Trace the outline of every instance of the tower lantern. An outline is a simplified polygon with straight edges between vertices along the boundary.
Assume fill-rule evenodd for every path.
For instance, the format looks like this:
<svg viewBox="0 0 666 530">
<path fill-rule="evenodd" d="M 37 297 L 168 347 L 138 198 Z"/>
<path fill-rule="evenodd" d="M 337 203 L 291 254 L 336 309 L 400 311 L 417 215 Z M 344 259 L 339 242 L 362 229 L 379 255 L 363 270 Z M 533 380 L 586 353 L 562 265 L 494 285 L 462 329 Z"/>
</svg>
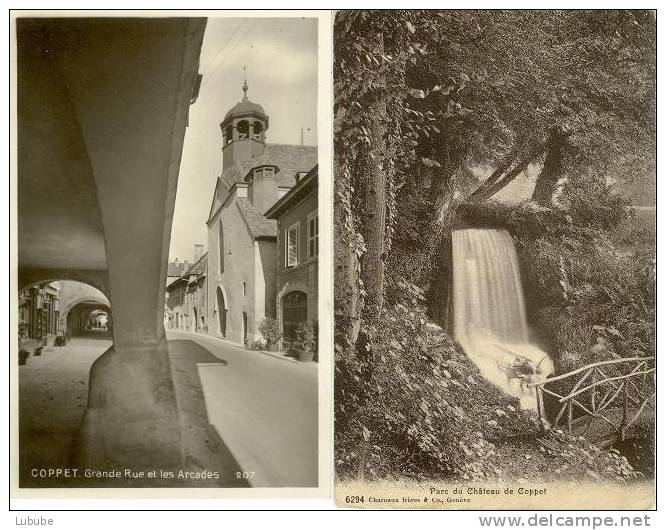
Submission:
<svg viewBox="0 0 666 530">
<path fill-rule="evenodd" d="M 249 100 L 247 95 L 248 89 L 247 79 L 244 75 L 242 100 L 229 110 L 220 125 L 223 137 L 223 170 L 235 162 L 247 161 L 264 153 L 266 139 L 265 135 L 269 124 L 269 120 L 262 106 Z"/>
</svg>

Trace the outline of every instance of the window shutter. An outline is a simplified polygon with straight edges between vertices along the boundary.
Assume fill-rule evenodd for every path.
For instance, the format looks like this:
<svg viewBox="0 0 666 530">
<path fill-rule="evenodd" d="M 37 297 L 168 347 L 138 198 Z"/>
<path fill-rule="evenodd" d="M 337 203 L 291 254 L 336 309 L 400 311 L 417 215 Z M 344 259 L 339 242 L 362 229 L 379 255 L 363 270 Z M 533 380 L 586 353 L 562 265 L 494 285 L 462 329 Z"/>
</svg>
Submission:
<svg viewBox="0 0 666 530">
<path fill-rule="evenodd" d="M 318 254 L 318 216 L 316 212 L 308 216 L 308 258 L 315 258 Z"/>
<path fill-rule="evenodd" d="M 289 267 L 294 266 L 298 264 L 298 227 L 294 226 L 288 230 L 287 237 L 287 266 Z"/>
</svg>

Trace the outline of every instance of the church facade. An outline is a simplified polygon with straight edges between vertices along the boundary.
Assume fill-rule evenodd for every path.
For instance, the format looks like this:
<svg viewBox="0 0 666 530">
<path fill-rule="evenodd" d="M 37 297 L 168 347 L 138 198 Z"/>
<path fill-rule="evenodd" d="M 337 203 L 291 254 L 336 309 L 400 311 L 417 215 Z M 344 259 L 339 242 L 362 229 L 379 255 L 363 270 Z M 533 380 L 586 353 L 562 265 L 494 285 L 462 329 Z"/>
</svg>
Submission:
<svg viewBox="0 0 666 530">
<path fill-rule="evenodd" d="M 248 345 L 263 338 L 258 328 L 266 317 L 276 318 L 277 279 L 278 275 L 277 220 L 265 216 L 268 211 L 317 165 L 317 148 L 312 146 L 275 144 L 265 142 L 270 120 L 261 106 L 248 100 L 246 82 L 243 87 L 244 97 L 225 116 L 221 124 L 223 163 L 222 174 L 218 177 L 207 222 L 208 247 L 206 284 L 207 294 L 207 333 L 240 344 Z"/>
</svg>

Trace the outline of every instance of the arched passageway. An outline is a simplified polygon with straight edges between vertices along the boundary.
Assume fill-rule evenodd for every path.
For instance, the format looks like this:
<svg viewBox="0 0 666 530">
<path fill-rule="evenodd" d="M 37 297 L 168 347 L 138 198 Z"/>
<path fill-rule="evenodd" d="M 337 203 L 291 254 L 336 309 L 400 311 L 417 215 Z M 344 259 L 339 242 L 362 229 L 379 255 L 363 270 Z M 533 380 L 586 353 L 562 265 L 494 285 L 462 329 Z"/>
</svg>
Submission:
<svg viewBox="0 0 666 530">
<path fill-rule="evenodd" d="M 89 285 L 69 280 L 60 280 L 42 284 L 29 285 L 19 292 L 19 326 L 23 331 L 19 340 L 20 361 L 19 380 L 19 484 L 26 487 L 53 486 L 54 481 L 32 476 L 31 469 L 54 467 L 68 468 L 75 464 L 72 460 L 87 402 L 90 372 L 94 362 L 111 347 L 111 308 L 104 293 Z"/>
<path fill-rule="evenodd" d="M 67 316 L 67 337 L 70 338 L 79 336 L 98 337 L 105 337 L 111 339 L 111 314 L 109 306 L 95 303 L 81 302 L 72 307 Z"/>
<path fill-rule="evenodd" d="M 66 17 L 47 18 L 26 16 L 16 19 L 17 156 L 17 255 L 19 288 L 61 279 L 84 281 L 100 289 L 113 302 L 112 325 L 113 344 L 89 367 L 89 391 L 81 398 L 80 442 L 74 467 L 132 469 L 136 470 L 177 469 L 183 464 L 180 424 L 163 323 L 164 301 L 170 233 L 183 142 L 191 103 L 196 99 L 199 84 L 198 63 L 206 20 L 202 18 L 126 19 Z M 52 307 L 51 312 L 35 314 L 27 333 L 50 342 L 68 324 L 61 311 Z M 73 309 L 86 319 L 101 306 Z M 22 369 L 32 370 L 36 365 L 31 358 Z"/>
</svg>

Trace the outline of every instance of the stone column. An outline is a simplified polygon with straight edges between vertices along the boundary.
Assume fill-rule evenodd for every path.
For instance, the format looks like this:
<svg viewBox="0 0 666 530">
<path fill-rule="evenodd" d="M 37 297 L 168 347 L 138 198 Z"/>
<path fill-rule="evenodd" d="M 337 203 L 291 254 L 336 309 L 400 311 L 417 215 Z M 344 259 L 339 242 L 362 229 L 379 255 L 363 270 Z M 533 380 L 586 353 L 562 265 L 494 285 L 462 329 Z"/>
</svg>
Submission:
<svg viewBox="0 0 666 530">
<path fill-rule="evenodd" d="M 85 141 L 95 182 L 105 238 L 109 297 L 113 311 L 113 345 L 91 367 L 88 406 L 81 431 L 79 465 L 93 468 L 130 467 L 135 470 L 178 468 L 182 463 L 180 427 L 163 323 L 165 283 L 171 226 L 181 153 L 205 19 L 126 19 L 121 26 L 110 21 L 76 21 L 59 36 L 58 46 L 52 51 L 67 85 Z"/>
</svg>

